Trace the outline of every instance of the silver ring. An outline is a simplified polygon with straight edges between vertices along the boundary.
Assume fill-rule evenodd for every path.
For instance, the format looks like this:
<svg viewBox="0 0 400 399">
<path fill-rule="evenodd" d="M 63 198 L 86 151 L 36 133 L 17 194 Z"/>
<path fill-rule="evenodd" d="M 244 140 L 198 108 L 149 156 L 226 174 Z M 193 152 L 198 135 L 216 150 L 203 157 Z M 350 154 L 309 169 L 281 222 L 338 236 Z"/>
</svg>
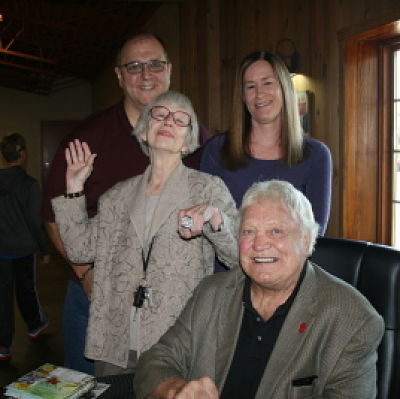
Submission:
<svg viewBox="0 0 400 399">
<path fill-rule="evenodd" d="M 183 216 L 180 220 L 180 226 L 186 229 L 190 229 L 193 225 L 193 218 L 191 216 L 185 215 L 187 216 Z"/>
</svg>

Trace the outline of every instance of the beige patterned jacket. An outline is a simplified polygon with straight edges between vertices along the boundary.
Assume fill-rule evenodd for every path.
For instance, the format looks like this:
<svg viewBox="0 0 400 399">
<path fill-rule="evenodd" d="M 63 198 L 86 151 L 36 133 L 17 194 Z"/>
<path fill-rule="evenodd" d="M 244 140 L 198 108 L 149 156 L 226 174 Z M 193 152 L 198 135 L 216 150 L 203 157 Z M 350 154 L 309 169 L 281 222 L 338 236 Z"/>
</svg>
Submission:
<svg viewBox="0 0 400 399">
<path fill-rule="evenodd" d="M 141 309 L 141 328 L 139 338 L 139 354 L 153 345 L 175 320 L 195 288 L 202 279 L 213 272 L 215 251 L 217 255 L 226 265 L 233 267 L 238 264 L 238 253 L 235 226 L 237 215 L 235 203 L 225 185 L 221 179 L 180 165 L 169 180 L 160 197 L 158 205 L 154 212 L 150 235 L 155 237 L 148 268 L 147 279 L 152 291 L 152 305 Z M 58 227 L 69 258 L 75 263 L 95 263 L 94 280 L 85 355 L 92 359 L 106 361 L 125 368 L 127 364 L 129 349 L 129 329 L 130 312 L 135 291 L 143 274 L 142 253 L 145 224 L 145 191 L 150 171 L 149 167 L 144 174 L 119 183 L 100 197 L 98 215 L 90 220 L 87 216 L 84 197 L 70 199 L 59 196 L 52 201 Z M 213 232 L 207 223 L 201 236 L 188 241 L 180 238 L 177 232 L 177 210 L 205 203 L 218 207 L 223 215 L 224 225 L 220 232 Z"/>
</svg>

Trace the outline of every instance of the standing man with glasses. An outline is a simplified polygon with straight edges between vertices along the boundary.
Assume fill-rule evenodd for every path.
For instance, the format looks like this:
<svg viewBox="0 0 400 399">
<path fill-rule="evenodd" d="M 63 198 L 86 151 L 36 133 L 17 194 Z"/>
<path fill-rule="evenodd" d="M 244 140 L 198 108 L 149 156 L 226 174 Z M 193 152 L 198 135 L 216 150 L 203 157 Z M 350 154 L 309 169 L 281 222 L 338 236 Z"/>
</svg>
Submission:
<svg viewBox="0 0 400 399">
<path fill-rule="evenodd" d="M 107 109 L 91 116 L 81 123 L 73 133 L 61 143 L 53 160 L 45 187 L 42 215 L 47 227 L 49 235 L 57 250 L 66 258 L 65 250 L 55 223 L 50 201 L 65 192 L 65 177 L 66 165 L 64 153 L 67 143 L 75 139 L 86 142 L 97 156 L 92 174 L 86 183 L 85 188 L 88 216 L 93 217 L 97 212 L 97 200 L 103 193 L 118 182 L 143 173 L 149 163 L 149 159 L 143 154 L 137 141 L 131 134 L 144 107 L 160 94 L 169 90 L 172 66 L 162 42 L 155 34 L 139 33 L 126 40 L 117 54 L 115 72 L 124 95 L 121 101 Z M 93 363 L 84 357 L 84 351 L 90 295 L 92 283 L 92 264 L 81 265 L 69 263 L 74 272 L 69 281 L 64 306 L 64 364 L 68 367 L 90 373 L 94 372 Z M 198 168 L 200 155 L 199 151 L 184 160 L 186 165 Z M 205 127 L 200 127 L 200 143 L 204 144 L 209 135 Z"/>
</svg>

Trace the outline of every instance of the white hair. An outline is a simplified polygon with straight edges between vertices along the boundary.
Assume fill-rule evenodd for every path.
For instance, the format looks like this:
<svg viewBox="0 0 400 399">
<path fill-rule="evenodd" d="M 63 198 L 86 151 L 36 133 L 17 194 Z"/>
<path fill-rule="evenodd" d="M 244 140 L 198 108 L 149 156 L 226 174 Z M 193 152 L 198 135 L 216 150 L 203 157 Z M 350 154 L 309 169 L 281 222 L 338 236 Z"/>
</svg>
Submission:
<svg viewBox="0 0 400 399">
<path fill-rule="evenodd" d="M 308 255 L 312 253 L 318 233 L 319 225 L 316 223 L 310 202 L 303 193 L 298 190 L 291 184 L 285 181 L 275 180 L 254 183 L 245 193 L 240 210 L 241 219 L 245 209 L 254 203 L 265 200 L 272 200 L 279 201 L 289 212 L 294 220 L 299 223 L 300 230 L 303 235 L 309 235 L 310 239 L 310 245 L 308 249 Z"/>
</svg>

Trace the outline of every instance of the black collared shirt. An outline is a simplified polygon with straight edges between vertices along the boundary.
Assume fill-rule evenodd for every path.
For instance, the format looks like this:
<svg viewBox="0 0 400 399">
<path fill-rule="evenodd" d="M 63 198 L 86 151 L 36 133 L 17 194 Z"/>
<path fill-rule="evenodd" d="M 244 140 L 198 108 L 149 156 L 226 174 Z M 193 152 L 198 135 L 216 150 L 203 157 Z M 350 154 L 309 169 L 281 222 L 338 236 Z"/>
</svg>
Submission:
<svg viewBox="0 0 400 399">
<path fill-rule="evenodd" d="M 293 292 L 286 302 L 277 308 L 274 314 L 265 322 L 252 305 L 250 288 L 251 284 L 250 279 L 246 277 L 243 293 L 243 300 L 244 310 L 241 327 L 233 359 L 222 392 L 220 399 L 250 399 L 255 397 L 261 379 L 283 324 L 301 284 L 305 273 L 305 267 L 303 267 L 299 280 Z"/>
</svg>

